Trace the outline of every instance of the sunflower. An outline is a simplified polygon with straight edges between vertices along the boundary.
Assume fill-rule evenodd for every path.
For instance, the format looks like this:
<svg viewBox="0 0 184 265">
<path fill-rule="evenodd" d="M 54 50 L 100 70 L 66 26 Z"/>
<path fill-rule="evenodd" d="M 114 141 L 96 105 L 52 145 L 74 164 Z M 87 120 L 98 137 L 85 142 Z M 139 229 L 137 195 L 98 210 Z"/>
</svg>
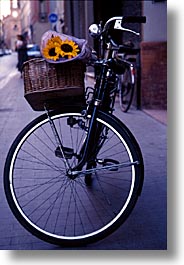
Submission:
<svg viewBox="0 0 184 265">
<path fill-rule="evenodd" d="M 43 48 L 42 52 L 44 57 L 48 59 L 56 61 L 58 58 L 59 60 L 59 53 L 56 52 L 55 45 L 53 41 L 52 40 L 52 39 L 48 41 L 45 47 L 46 48 Z"/>
<path fill-rule="evenodd" d="M 61 46 L 63 41 L 61 40 L 59 36 L 54 36 L 56 37 L 52 36 L 52 37 L 49 41 L 48 39 L 48 43 L 50 43 L 54 44 L 55 47 L 57 47 Z"/>
<path fill-rule="evenodd" d="M 58 53 L 63 57 L 67 56 L 69 60 L 70 59 L 73 57 L 77 56 L 77 55 L 80 50 L 77 44 L 71 40 L 66 39 L 67 40 L 63 41 L 62 42 L 60 45 L 56 45 L 56 53 Z"/>
<path fill-rule="evenodd" d="M 45 48 L 43 48 L 42 52 L 44 57 L 48 59 L 56 61 L 57 60 L 62 57 L 66 57 L 69 59 L 70 59 L 76 56 L 80 50 L 77 44 L 71 40 L 66 39 L 64 42 L 59 36 L 55 36 L 55 37 L 52 35 L 51 39 L 48 40 L 46 45 Z"/>
</svg>

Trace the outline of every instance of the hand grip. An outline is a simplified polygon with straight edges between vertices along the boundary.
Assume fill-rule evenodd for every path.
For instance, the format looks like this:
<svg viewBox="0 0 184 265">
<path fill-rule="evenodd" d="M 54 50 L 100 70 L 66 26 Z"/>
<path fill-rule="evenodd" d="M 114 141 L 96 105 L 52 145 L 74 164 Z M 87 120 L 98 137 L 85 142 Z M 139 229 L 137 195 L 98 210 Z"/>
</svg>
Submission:
<svg viewBox="0 0 184 265">
<path fill-rule="evenodd" d="M 146 23 L 146 17 L 144 16 L 123 16 L 122 23 Z"/>
</svg>

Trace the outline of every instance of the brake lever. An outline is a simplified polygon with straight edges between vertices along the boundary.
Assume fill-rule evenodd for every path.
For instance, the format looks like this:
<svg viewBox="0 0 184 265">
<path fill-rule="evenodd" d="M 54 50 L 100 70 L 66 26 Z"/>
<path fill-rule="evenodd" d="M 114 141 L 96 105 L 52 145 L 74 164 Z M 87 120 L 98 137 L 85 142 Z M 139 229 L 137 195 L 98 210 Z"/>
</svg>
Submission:
<svg viewBox="0 0 184 265">
<path fill-rule="evenodd" d="M 139 33 L 134 31 L 126 28 L 124 28 L 121 26 L 122 20 L 120 19 L 119 21 L 119 19 L 115 21 L 114 29 L 117 29 L 129 32 L 134 34 L 138 36 L 141 34 Z"/>
</svg>

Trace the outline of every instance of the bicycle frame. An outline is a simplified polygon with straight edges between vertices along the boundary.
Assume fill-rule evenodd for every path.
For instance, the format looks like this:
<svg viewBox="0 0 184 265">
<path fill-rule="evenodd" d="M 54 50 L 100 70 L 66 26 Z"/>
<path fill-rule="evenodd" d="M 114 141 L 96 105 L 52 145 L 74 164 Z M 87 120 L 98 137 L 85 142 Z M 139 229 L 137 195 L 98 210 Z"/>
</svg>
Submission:
<svg viewBox="0 0 184 265">
<path fill-rule="evenodd" d="M 84 165 L 90 161 L 93 151 L 98 152 L 98 144 L 99 138 L 103 128 L 97 128 L 96 119 L 98 111 L 101 110 L 107 113 L 112 113 L 113 111 L 115 101 L 116 93 L 118 89 L 118 85 L 116 84 L 118 79 L 118 75 L 113 69 L 115 61 L 115 58 L 120 47 L 114 43 L 112 39 L 107 36 L 108 29 L 110 24 L 116 20 L 114 29 L 118 29 L 134 33 L 134 34 L 138 35 L 137 33 L 128 29 L 120 27 L 122 17 L 114 17 L 109 20 L 105 25 L 103 31 L 101 23 L 99 26 L 99 58 L 94 65 L 95 69 L 100 69 L 100 71 L 96 77 L 96 82 L 93 97 L 87 108 L 83 113 L 84 116 L 88 117 L 89 121 L 89 125 L 87 134 L 86 139 L 81 149 L 79 161 L 78 165 L 71 169 L 68 162 L 65 156 L 65 152 L 60 139 L 58 139 L 52 119 L 49 120 L 54 134 L 59 147 L 61 150 L 62 156 L 64 157 L 65 165 L 67 169 L 68 176 L 69 176 L 73 179 L 77 176 L 78 172 L 82 169 Z M 130 67 L 132 75 L 132 83 L 136 82 L 135 81 L 134 74 L 134 65 L 124 60 L 122 65 L 119 67 Z M 115 87 L 111 90 L 109 82 L 111 78 L 114 78 L 113 84 Z M 103 46 L 105 40 L 106 45 L 106 49 L 104 51 Z M 47 113 L 49 117 L 49 113 L 47 112 Z"/>
<path fill-rule="evenodd" d="M 74 168 L 72 170 L 71 174 L 73 175 L 85 165 L 91 158 L 91 153 L 94 153 L 94 149 L 98 149 L 98 148 L 97 144 L 101 133 L 103 128 L 98 128 L 97 130 L 97 126 L 95 121 L 98 110 L 104 110 L 108 108 L 110 111 L 110 105 L 108 105 L 104 104 L 104 98 L 109 96 L 107 88 L 108 88 L 108 74 L 109 68 L 106 62 L 101 62 L 101 71 L 99 76 L 97 77 L 95 89 L 94 96 L 86 114 L 89 118 L 90 116 L 90 121 L 87 136 L 84 145 L 81 150 L 81 158 L 79 161 L 78 165 Z M 95 150 L 96 154 L 97 150 Z"/>
</svg>

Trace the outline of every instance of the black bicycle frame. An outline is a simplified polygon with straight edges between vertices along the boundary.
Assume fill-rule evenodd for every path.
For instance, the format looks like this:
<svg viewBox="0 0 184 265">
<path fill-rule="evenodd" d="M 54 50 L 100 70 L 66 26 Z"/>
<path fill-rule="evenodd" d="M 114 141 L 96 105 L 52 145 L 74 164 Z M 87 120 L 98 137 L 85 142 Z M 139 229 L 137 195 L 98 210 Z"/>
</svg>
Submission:
<svg viewBox="0 0 184 265">
<path fill-rule="evenodd" d="M 98 110 L 102 110 L 107 107 L 107 106 L 103 104 L 104 100 L 106 94 L 108 94 L 107 88 L 108 84 L 107 76 L 108 70 L 108 66 L 106 62 L 101 62 L 100 65 L 101 65 L 101 69 L 100 73 L 97 78 L 95 88 L 94 96 L 91 105 L 87 114 L 85 115 L 89 115 L 91 116 L 87 136 L 84 144 L 81 150 L 81 157 L 78 164 L 75 168 L 71 169 L 74 171 L 81 170 L 85 163 L 90 161 L 92 154 L 94 154 L 94 146 L 95 148 L 99 138 L 102 131 L 102 128 L 98 127 L 97 129 L 96 119 Z M 96 149 L 95 154 L 97 151 Z"/>
</svg>

